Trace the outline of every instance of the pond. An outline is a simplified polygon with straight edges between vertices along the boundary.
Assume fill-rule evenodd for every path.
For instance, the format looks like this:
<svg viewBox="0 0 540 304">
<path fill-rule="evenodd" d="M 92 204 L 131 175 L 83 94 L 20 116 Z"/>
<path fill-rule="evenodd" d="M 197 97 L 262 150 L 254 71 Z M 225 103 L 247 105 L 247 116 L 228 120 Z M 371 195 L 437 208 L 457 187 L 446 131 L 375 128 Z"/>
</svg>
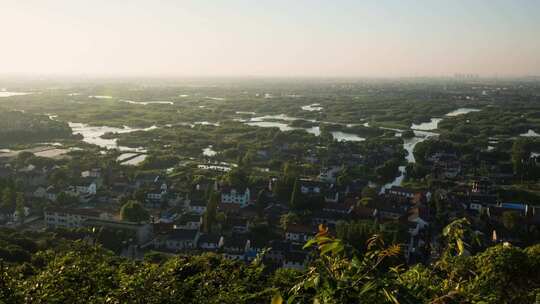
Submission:
<svg viewBox="0 0 540 304">
<path fill-rule="evenodd" d="M 340 142 L 347 141 L 365 141 L 366 139 L 355 134 L 347 133 L 339 131 L 334 131 L 330 133 L 333 135 L 334 139 Z"/>
<path fill-rule="evenodd" d="M 1 91 L 0 92 L 0 98 L 5 97 L 20 96 L 33 94 L 35 93 L 29 92 L 12 92 L 3 90 Z"/>
<path fill-rule="evenodd" d="M 315 126 L 310 128 L 305 129 L 307 133 L 308 133 L 312 134 L 316 136 L 320 136 L 321 133 L 320 128 L 319 126 Z"/>
<path fill-rule="evenodd" d="M 309 111 L 319 111 L 323 110 L 323 107 L 318 103 L 313 103 L 315 104 L 306 105 L 301 107 L 302 110 Z"/>
<path fill-rule="evenodd" d="M 277 128 L 283 132 L 295 130 L 304 130 L 308 133 L 316 136 L 320 136 L 321 132 L 319 126 L 316 126 L 308 128 L 297 128 L 289 126 L 287 123 L 278 122 L 270 121 L 254 121 L 252 120 L 245 123 L 250 126 L 254 126 L 266 128 L 273 127 Z M 338 131 L 331 132 L 334 139 L 341 142 L 346 141 L 362 141 L 366 140 L 366 139 L 355 134 Z"/>
<path fill-rule="evenodd" d="M 122 162 L 122 165 L 129 165 L 134 166 L 138 165 L 144 161 L 146 159 L 147 155 L 145 154 L 141 154 L 137 156 L 127 160 L 127 161 Z"/>
<path fill-rule="evenodd" d="M 266 128 L 273 127 L 278 128 L 281 132 L 296 130 L 304 130 L 308 133 L 312 134 L 316 136 L 320 136 L 321 132 L 319 126 L 315 126 L 308 128 L 290 127 L 286 122 L 289 122 L 302 119 L 294 117 L 289 116 L 285 114 L 279 114 L 277 115 L 268 115 L 256 117 L 251 118 L 249 121 L 245 122 L 247 125 L 261 127 Z M 335 140 L 340 141 L 363 141 L 366 139 L 355 134 L 339 131 L 330 132 Z M 282 120 L 285 122 L 267 121 L 265 121 L 269 119 L 274 120 Z M 311 119 L 306 119 L 305 121 L 314 122 L 318 121 Z M 350 126 L 354 126 L 351 123 Z"/>
<path fill-rule="evenodd" d="M 131 104 L 138 105 L 146 105 L 157 104 L 174 105 L 174 103 L 170 101 L 140 101 L 124 100 L 120 100 L 120 101 Z"/>
<path fill-rule="evenodd" d="M 87 97 L 90 97 L 88 98 L 99 99 L 111 99 L 114 97 L 107 95 L 91 95 Z"/>
<path fill-rule="evenodd" d="M 256 117 L 251 118 L 250 121 L 255 122 L 259 122 L 264 121 L 270 119 L 276 120 L 291 121 L 299 120 L 301 118 L 291 117 L 285 114 L 278 114 L 276 115 L 268 115 Z M 310 121 L 315 122 L 315 120 L 307 120 Z"/>
<path fill-rule="evenodd" d="M 540 134 L 535 131 L 531 129 L 529 129 L 527 133 L 520 134 L 520 136 L 525 137 L 539 137 L 540 135 Z"/>
<path fill-rule="evenodd" d="M 418 124 L 413 123 L 410 128 L 414 130 L 423 130 L 425 131 L 436 130 L 438 127 L 439 122 L 442 121 L 442 118 L 431 118 L 430 122 L 425 122 Z"/>
<path fill-rule="evenodd" d="M 437 133 L 422 131 L 418 131 L 414 130 L 415 137 L 404 139 L 403 149 L 407 151 L 407 155 L 405 157 L 407 163 L 415 163 L 415 159 L 413 154 L 415 146 L 419 143 L 424 141 L 430 138 L 438 135 Z M 406 170 L 406 166 L 399 166 L 399 175 L 393 181 L 382 186 L 380 192 L 384 193 L 385 190 L 390 188 L 393 186 L 400 186 L 405 178 Z M 401 136 L 401 132 L 397 132 L 395 136 Z"/>
<path fill-rule="evenodd" d="M 438 128 L 438 124 L 444 119 L 442 118 L 432 117 L 429 122 L 425 122 L 418 124 L 413 123 L 410 128 L 414 130 L 419 130 L 428 131 L 435 130 Z M 459 108 L 446 114 L 443 116 L 449 117 L 453 117 L 466 114 L 473 112 L 477 112 L 482 110 L 479 109 L 471 108 Z"/>
<path fill-rule="evenodd" d="M 129 152 L 131 153 L 123 153 L 119 156 L 117 157 L 116 161 L 121 162 L 127 159 L 133 158 L 134 157 L 138 155 L 138 153 L 133 153 Z"/>
<path fill-rule="evenodd" d="M 72 132 L 74 135 L 79 134 L 83 136 L 83 141 L 90 144 L 96 145 L 102 148 L 109 149 L 117 149 L 123 151 L 146 152 L 144 148 L 141 147 L 137 148 L 133 148 L 122 146 L 118 146 L 116 138 L 110 139 L 101 138 L 105 133 L 118 133 L 120 134 L 133 132 L 138 131 L 147 131 L 152 130 L 157 128 L 157 126 L 152 126 L 148 128 L 132 128 L 125 126 L 122 128 L 111 127 L 105 126 L 91 126 L 87 124 L 81 123 L 77 123 L 69 122 L 68 125 L 72 128 Z"/>
<path fill-rule="evenodd" d="M 477 112 L 481 111 L 480 109 L 470 108 L 459 108 L 446 114 L 445 115 L 445 116 L 450 117 L 452 117 L 467 114 L 473 112 Z"/>
<path fill-rule="evenodd" d="M 279 128 L 279 130 L 284 132 L 287 131 L 295 130 L 295 128 L 291 127 L 287 124 L 286 123 L 267 121 L 253 121 L 253 118 L 250 122 L 246 122 L 247 125 L 251 126 L 255 126 L 264 128 L 268 128 L 272 127 Z"/>
<path fill-rule="evenodd" d="M 195 125 L 201 125 L 212 126 L 216 126 L 216 127 L 220 126 L 219 122 L 213 123 L 214 122 L 202 121 L 197 121 L 199 122 L 194 122 Z"/>
</svg>

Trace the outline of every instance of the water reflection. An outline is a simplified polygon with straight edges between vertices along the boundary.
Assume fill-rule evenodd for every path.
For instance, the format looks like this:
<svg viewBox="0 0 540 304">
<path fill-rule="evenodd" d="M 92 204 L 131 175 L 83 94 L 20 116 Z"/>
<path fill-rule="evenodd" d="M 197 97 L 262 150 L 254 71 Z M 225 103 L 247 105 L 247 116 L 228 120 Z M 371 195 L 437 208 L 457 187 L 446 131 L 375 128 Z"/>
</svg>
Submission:
<svg viewBox="0 0 540 304">
<path fill-rule="evenodd" d="M 529 129 L 528 132 L 521 134 L 520 135 L 520 136 L 525 137 L 539 137 L 540 135 L 540 134 L 535 131 L 531 129 Z"/>
<path fill-rule="evenodd" d="M 477 112 L 481 111 L 480 109 L 468 108 L 459 108 L 446 114 L 444 115 L 450 117 L 452 117 L 467 114 L 473 112 Z"/>
<path fill-rule="evenodd" d="M 124 146 L 119 146 L 116 138 L 107 139 L 101 137 L 107 133 L 119 133 L 117 134 L 129 133 L 137 131 L 147 131 L 152 130 L 158 128 L 155 125 L 148 128 L 132 128 L 125 126 L 122 128 L 111 127 L 105 126 L 91 126 L 87 124 L 82 123 L 78 123 L 68 122 L 69 126 L 72 128 L 72 132 L 74 135 L 79 134 L 83 136 L 83 141 L 90 144 L 96 145 L 102 148 L 109 149 L 116 149 L 123 151 L 146 152 L 146 151 L 143 147 L 136 148 L 132 148 Z"/>
<path fill-rule="evenodd" d="M 302 110 L 309 111 L 319 111 L 323 110 L 323 107 L 318 103 L 313 103 L 315 104 L 306 105 L 301 107 Z"/>
</svg>

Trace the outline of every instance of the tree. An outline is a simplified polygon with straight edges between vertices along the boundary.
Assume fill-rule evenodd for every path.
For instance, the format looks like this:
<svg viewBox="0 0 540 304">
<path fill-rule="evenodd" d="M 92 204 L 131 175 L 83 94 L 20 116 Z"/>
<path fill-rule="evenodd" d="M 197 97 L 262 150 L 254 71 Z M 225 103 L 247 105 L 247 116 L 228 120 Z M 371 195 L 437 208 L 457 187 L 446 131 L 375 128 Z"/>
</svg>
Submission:
<svg viewBox="0 0 540 304">
<path fill-rule="evenodd" d="M 302 199 L 298 183 L 298 182 L 297 178 L 294 183 L 289 205 L 293 209 L 299 210 L 302 205 L 301 201 Z"/>
<path fill-rule="evenodd" d="M 20 303 L 24 301 L 17 295 L 16 290 L 17 279 L 9 275 L 7 271 L 7 267 L 4 267 L 3 261 L 0 261 L 0 303 Z"/>
<path fill-rule="evenodd" d="M 413 138 L 415 135 L 414 131 L 409 129 L 410 130 L 404 130 L 406 131 L 402 132 L 402 138 L 407 139 Z"/>
<path fill-rule="evenodd" d="M 149 213 L 143 206 L 140 202 L 131 200 L 123 205 L 120 212 L 120 216 L 123 221 L 140 222 L 147 221 L 149 218 Z"/>
<path fill-rule="evenodd" d="M 339 221 L 336 226 L 336 236 L 349 244 L 360 251 L 364 246 L 369 238 L 375 234 L 380 233 L 378 228 L 373 221 L 362 221 L 352 222 Z"/>
<path fill-rule="evenodd" d="M 17 155 L 17 157 L 15 160 L 16 165 L 22 167 L 28 164 L 31 159 L 35 157 L 36 156 L 32 153 L 27 151 L 23 151 Z"/>
<path fill-rule="evenodd" d="M 74 199 L 73 196 L 69 195 L 65 192 L 60 192 L 57 197 L 56 201 L 58 204 L 59 205 L 67 205 L 73 202 Z"/>
<path fill-rule="evenodd" d="M 361 194 L 362 198 L 367 198 L 374 199 L 376 198 L 378 194 L 376 189 L 372 187 L 366 186 L 362 189 L 362 190 Z"/>
<path fill-rule="evenodd" d="M 527 143 L 526 139 L 518 139 L 514 141 L 511 152 L 511 156 L 513 167 L 514 173 L 519 176 L 522 181 L 524 179 L 525 171 L 525 159 L 528 158 L 528 155 L 526 147 L 526 143 Z"/>
<path fill-rule="evenodd" d="M 471 245 L 465 241 L 471 240 L 478 243 L 479 241 L 476 235 L 471 228 L 469 220 L 465 218 L 454 220 L 443 229 L 443 235 L 446 239 L 447 243 L 447 249 L 445 253 L 446 256 L 451 256 L 456 255 L 460 256 L 464 254 L 468 251 Z"/>
<path fill-rule="evenodd" d="M 216 223 L 217 209 L 219 201 L 219 193 L 215 192 L 213 192 L 209 195 L 209 199 L 207 205 L 206 211 L 203 217 L 203 228 L 204 232 L 208 233 L 211 232 L 213 225 Z"/>
<path fill-rule="evenodd" d="M 319 257 L 310 265 L 308 271 L 294 287 L 288 292 L 291 296 L 287 299 L 287 303 L 400 303 L 418 303 L 411 292 L 400 287 L 396 279 L 402 270 L 397 267 L 390 271 L 384 271 L 385 261 L 400 254 L 400 245 L 386 246 L 380 235 L 374 235 L 367 241 L 366 254 L 356 255 L 354 250 L 351 251 L 343 241 L 335 238 L 328 233 L 328 228 L 321 225 L 316 236 L 305 244 L 304 248 L 315 247 L 319 253 Z"/>
<path fill-rule="evenodd" d="M 69 172 L 64 168 L 60 168 L 54 171 L 53 171 L 49 177 L 50 181 L 55 185 L 60 187 L 63 186 L 67 185 L 69 181 Z"/>
<path fill-rule="evenodd" d="M 375 169 L 375 173 L 376 173 L 379 179 L 383 181 L 390 180 L 397 176 L 399 171 L 399 166 L 401 162 L 401 160 L 396 158 L 392 158 L 392 159 L 385 161 L 382 166 L 380 166 Z"/>
<path fill-rule="evenodd" d="M 241 167 L 237 167 L 228 172 L 223 178 L 224 183 L 231 187 L 239 189 L 244 189 L 248 187 L 249 183 L 249 178 L 247 170 Z"/>
<path fill-rule="evenodd" d="M 373 203 L 374 199 L 369 197 L 363 197 L 357 202 L 357 206 L 368 207 L 373 205 Z"/>
<path fill-rule="evenodd" d="M 352 180 L 352 178 L 347 168 L 345 168 L 341 170 L 339 175 L 337 178 L 337 185 L 342 186 L 342 187 L 348 185 Z"/>
<path fill-rule="evenodd" d="M 23 193 L 18 192 L 16 198 L 16 207 L 15 211 L 17 215 L 17 218 L 20 223 L 23 223 L 25 219 L 26 216 L 25 211 L 25 204 L 24 197 Z"/>
<path fill-rule="evenodd" d="M 528 280 L 536 271 L 529 268 L 528 258 L 526 253 L 519 248 L 513 246 L 498 245 L 489 248 L 474 257 L 477 276 L 476 281 L 471 284 L 475 292 L 480 295 L 481 299 L 491 298 L 497 300 L 490 303 L 534 303 L 527 300 L 527 292 L 519 291 L 523 286 L 530 286 Z"/>
<path fill-rule="evenodd" d="M 222 212 L 218 212 L 216 215 L 216 222 L 220 224 L 220 225 L 224 225 L 225 224 L 227 220 L 227 216 L 226 213 Z"/>
<path fill-rule="evenodd" d="M 4 208 L 9 209 L 14 207 L 15 197 L 14 198 L 15 195 L 11 187 L 7 187 L 3 190 L 1 200 L 1 207 Z"/>
<path fill-rule="evenodd" d="M 295 182 L 299 174 L 299 169 L 296 165 L 286 162 L 283 166 L 282 171 L 282 175 L 277 181 L 273 187 L 273 191 L 275 195 L 277 195 L 279 199 L 284 200 L 291 200 L 291 192 L 293 191 Z"/>
<path fill-rule="evenodd" d="M 447 207 L 446 194 L 442 191 L 438 190 L 433 193 L 431 203 L 432 207 L 435 209 L 435 218 L 437 223 L 439 224 L 443 224 L 447 223 L 447 217 L 446 215 L 447 211 Z"/>
<path fill-rule="evenodd" d="M 138 188 L 133 194 L 133 198 L 138 201 L 141 202 L 145 200 L 146 196 L 146 190 L 141 188 Z"/>
<path fill-rule="evenodd" d="M 257 197 L 255 204 L 255 206 L 259 215 L 262 215 L 264 208 L 266 208 L 268 204 L 267 200 L 267 196 L 266 189 L 261 189 L 258 194 Z"/>
<path fill-rule="evenodd" d="M 286 230 L 290 224 L 294 224 L 300 221 L 300 220 L 299 216 L 295 213 L 290 212 L 286 214 L 285 214 L 280 217 L 280 225 L 283 230 Z"/>
<path fill-rule="evenodd" d="M 514 211 L 506 211 L 502 213 L 502 221 L 505 228 L 509 231 L 513 232 L 517 229 L 518 223 L 521 217 L 518 212 Z"/>
<path fill-rule="evenodd" d="M 245 153 L 243 158 L 242 159 L 242 165 L 246 167 L 249 167 L 253 162 L 256 158 L 256 155 L 254 151 L 250 150 Z"/>
</svg>

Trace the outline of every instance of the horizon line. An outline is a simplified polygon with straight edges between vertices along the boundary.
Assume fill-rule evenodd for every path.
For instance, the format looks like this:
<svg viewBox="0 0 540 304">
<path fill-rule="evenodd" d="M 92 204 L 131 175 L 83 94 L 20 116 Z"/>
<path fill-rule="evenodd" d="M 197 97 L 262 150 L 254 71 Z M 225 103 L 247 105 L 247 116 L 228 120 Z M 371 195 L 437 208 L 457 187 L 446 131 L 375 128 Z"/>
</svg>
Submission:
<svg viewBox="0 0 540 304">
<path fill-rule="evenodd" d="M 146 75 L 142 74 L 124 74 L 120 73 L 116 74 L 84 73 L 0 73 L 0 80 L 13 79 L 13 80 L 22 79 L 40 80 L 71 79 L 76 79 L 80 80 L 89 79 L 144 79 L 153 80 L 198 79 L 243 79 L 247 80 L 252 79 L 295 79 L 318 80 L 328 80 L 332 79 L 341 80 L 387 80 L 410 79 L 443 79 L 464 80 L 515 79 L 523 79 L 540 78 L 540 74 L 534 75 L 529 74 L 521 75 L 502 74 L 488 75 L 484 75 L 477 73 L 456 73 L 449 75 L 407 75 L 395 76 L 389 75 L 385 76 L 371 75 L 369 76 L 363 75 L 350 76 L 344 75 L 251 75 L 247 74 L 243 75 L 206 75 L 202 74 L 182 75 L 165 74 L 159 75 L 152 73 Z"/>
</svg>

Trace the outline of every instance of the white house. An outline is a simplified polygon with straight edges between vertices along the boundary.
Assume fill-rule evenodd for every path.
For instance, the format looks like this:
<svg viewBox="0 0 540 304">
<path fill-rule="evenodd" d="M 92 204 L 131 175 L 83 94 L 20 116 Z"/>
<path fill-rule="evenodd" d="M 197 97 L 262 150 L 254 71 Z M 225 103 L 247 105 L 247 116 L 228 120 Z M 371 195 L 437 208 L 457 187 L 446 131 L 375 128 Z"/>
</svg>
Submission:
<svg viewBox="0 0 540 304">
<path fill-rule="evenodd" d="M 19 212 L 16 210 L 15 210 L 12 217 L 14 222 L 19 222 L 20 218 L 19 217 Z M 26 207 L 23 207 L 23 214 L 24 212 L 23 220 L 26 216 L 27 218 L 30 214 L 30 208 Z"/>
<path fill-rule="evenodd" d="M 237 204 L 243 207 L 247 206 L 250 202 L 250 192 L 249 188 L 247 188 L 243 191 L 237 191 L 236 189 L 232 188 L 228 188 L 226 189 L 222 189 L 221 194 L 221 203 L 228 204 L 232 203 L 233 204 Z"/>
<path fill-rule="evenodd" d="M 152 240 L 153 236 L 153 226 L 148 223 L 139 223 L 129 222 L 117 220 L 110 218 L 112 219 L 88 219 L 83 222 L 83 226 L 93 228 L 100 227 L 105 228 L 116 231 L 127 231 L 131 232 L 135 236 L 135 240 L 139 246 L 147 243 Z"/>
<path fill-rule="evenodd" d="M 318 177 L 320 181 L 328 183 L 334 183 L 336 182 L 336 178 L 337 172 L 338 174 L 341 169 L 341 168 L 337 166 L 332 166 L 332 167 L 321 170 L 321 172 Z"/>
<path fill-rule="evenodd" d="M 315 194 L 317 195 L 322 193 L 324 184 L 320 182 L 311 180 L 304 179 L 300 179 L 302 180 L 299 180 L 300 184 L 300 189 L 302 194 Z"/>
<path fill-rule="evenodd" d="M 47 194 L 47 192 L 45 188 L 40 186 L 32 193 L 33 197 L 40 198 L 46 198 Z"/>
<path fill-rule="evenodd" d="M 198 247 L 205 250 L 216 250 L 222 246 L 223 246 L 224 242 L 224 240 L 223 236 L 209 234 L 205 234 L 200 236 L 198 244 Z"/>
<path fill-rule="evenodd" d="M 285 231 L 285 239 L 289 241 L 298 242 L 305 242 L 311 238 L 314 234 L 313 230 L 308 227 L 299 225 L 288 225 L 287 229 Z"/>
<path fill-rule="evenodd" d="M 174 229 L 200 230 L 199 229 L 203 223 L 202 216 L 199 214 L 183 214 L 179 219 L 175 221 L 174 225 Z"/>
<path fill-rule="evenodd" d="M 75 191 L 76 189 L 77 194 L 82 195 L 95 195 L 97 192 L 97 184 L 95 180 L 88 183 L 84 183 L 84 182 L 80 184 L 75 186 Z"/>
<path fill-rule="evenodd" d="M 101 169 L 99 168 L 93 168 L 93 169 L 85 171 L 84 170 L 81 174 L 81 177 L 86 178 L 90 177 L 93 178 L 99 178 L 101 175 Z"/>
<path fill-rule="evenodd" d="M 162 183 L 161 186 L 157 187 L 151 191 L 149 191 L 146 195 L 147 199 L 153 201 L 161 201 L 167 193 L 167 185 L 166 183 Z"/>
<path fill-rule="evenodd" d="M 479 203 L 472 202 L 469 204 L 469 208 L 470 210 L 474 210 L 480 212 L 481 212 L 483 205 Z"/>
<path fill-rule="evenodd" d="M 55 200 L 56 202 L 59 193 L 58 189 L 54 186 L 50 185 L 52 186 L 47 187 L 46 192 L 46 193 L 45 197 L 49 200 L 54 202 Z"/>
<path fill-rule="evenodd" d="M 415 194 L 415 192 L 411 190 L 401 187 L 397 186 L 393 186 L 389 189 L 386 189 L 386 193 L 389 195 L 400 197 L 411 198 L 413 198 Z"/>
<path fill-rule="evenodd" d="M 200 199 L 193 199 L 188 201 L 188 212 L 196 214 L 201 215 L 206 211 L 207 205 L 205 201 Z"/>
<path fill-rule="evenodd" d="M 171 234 L 167 236 L 165 243 L 166 249 L 173 251 L 196 248 L 197 243 L 200 235 L 199 231 L 195 230 L 179 229 L 175 229 Z"/>
</svg>

